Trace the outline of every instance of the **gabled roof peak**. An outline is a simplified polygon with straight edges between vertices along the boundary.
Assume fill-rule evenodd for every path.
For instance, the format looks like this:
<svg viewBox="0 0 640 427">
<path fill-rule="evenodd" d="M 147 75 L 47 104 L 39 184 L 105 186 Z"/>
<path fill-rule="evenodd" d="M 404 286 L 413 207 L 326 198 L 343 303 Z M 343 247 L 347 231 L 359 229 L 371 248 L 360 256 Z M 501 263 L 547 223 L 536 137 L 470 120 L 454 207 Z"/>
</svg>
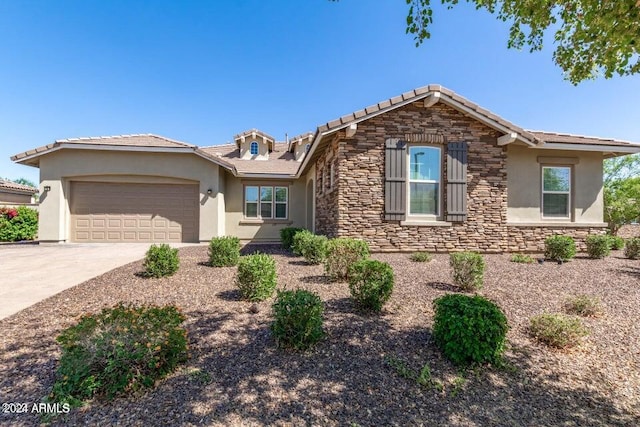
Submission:
<svg viewBox="0 0 640 427">
<path fill-rule="evenodd" d="M 250 137 L 254 138 L 258 136 L 269 142 L 273 143 L 275 142 L 275 138 L 266 133 L 254 128 L 248 130 L 238 134 L 233 137 L 236 142 L 241 139 Z"/>
</svg>

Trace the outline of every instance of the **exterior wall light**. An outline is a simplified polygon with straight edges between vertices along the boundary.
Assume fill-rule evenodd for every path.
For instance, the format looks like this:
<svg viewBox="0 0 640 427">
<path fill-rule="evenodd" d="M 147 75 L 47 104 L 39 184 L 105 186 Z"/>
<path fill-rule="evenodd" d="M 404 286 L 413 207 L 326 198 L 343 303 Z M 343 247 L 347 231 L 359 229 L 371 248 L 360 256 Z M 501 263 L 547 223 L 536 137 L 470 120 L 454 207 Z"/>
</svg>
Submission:
<svg viewBox="0 0 640 427">
<path fill-rule="evenodd" d="M 51 187 L 47 185 L 48 186 L 44 186 L 44 191 L 47 192 L 51 190 Z"/>
<path fill-rule="evenodd" d="M 208 189 L 207 192 L 208 195 L 211 195 L 212 193 L 212 189 Z"/>
</svg>

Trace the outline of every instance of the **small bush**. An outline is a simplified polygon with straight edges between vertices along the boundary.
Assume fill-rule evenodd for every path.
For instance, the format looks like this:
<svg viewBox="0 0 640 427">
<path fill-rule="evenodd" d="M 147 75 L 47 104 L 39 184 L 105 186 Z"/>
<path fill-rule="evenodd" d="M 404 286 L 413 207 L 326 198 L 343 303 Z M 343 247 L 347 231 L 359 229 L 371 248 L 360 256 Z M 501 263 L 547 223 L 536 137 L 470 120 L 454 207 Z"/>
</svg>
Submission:
<svg viewBox="0 0 640 427">
<path fill-rule="evenodd" d="M 610 247 L 611 241 L 609 237 L 605 235 L 591 235 L 586 238 L 586 242 L 587 252 L 589 257 L 595 259 L 599 259 L 604 258 L 610 254 Z"/>
<path fill-rule="evenodd" d="M 530 332 L 532 336 L 541 342 L 550 346 L 558 348 L 564 348 L 576 346 L 580 343 L 582 337 L 587 336 L 587 331 L 583 325 L 579 318 L 572 317 L 560 314 L 541 314 L 530 318 Z"/>
<path fill-rule="evenodd" d="M 129 394 L 154 385 L 155 381 L 174 371 L 178 364 L 188 359 L 186 330 L 179 325 L 186 319 L 175 306 L 144 306 L 140 307 L 126 306 L 121 303 L 113 308 L 105 309 L 99 314 L 83 316 L 79 323 L 63 331 L 57 338 L 62 348 L 62 353 L 57 369 L 55 382 L 49 399 L 53 402 L 68 403 L 72 406 L 79 406 L 83 401 L 98 397 L 112 398 L 119 395 Z"/>
<path fill-rule="evenodd" d="M 450 265 L 453 270 L 453 281 L 465 291 L 472 291 L 480 289 L 483 285 L 484 272 L 485 268 L 485 263 L 483 258 L 479 253 L 473 252 L 460 252 L 450 254 Z"/>
<path fill-rule="evenodd" d="M 447 358 L 457 365 L 463 365 L 473 363 L 495 363 L 500 361 L 508 328 L 506 316 L 496 304 L 480 296 L 470 296 L 458 294 L 450 294 L 437 298 L 434 302 L 435 314 L 433 330 L 433 335 L 436 343 Z"/>
<path fill-rule="evenodd" d="M 212 238 L 209 244 L 208 255 L 209 253 L 209 264 L 214 267 L 218 267 L 233 266 L 237 265 L 240 257 L 240 242 L 239 238 L 230 236 L 226 236 L 222 237 Z"/>
<path fill-rule="evenodd" d="M 362 260 L 353 264 L 349 269 L 349 287 L 352 297 L 358 305 L 365 309 L 378 312 L 382 309 L 383 305 L 388 301 L 392 293 L 394 285 L 394 275 L 392 267 L 389 264 L 375 260 Z"/>
<path fill-rule="evenodd" d="M 596 296 L 583 295 L 579 295 L 575 297 L 568 299 L 565 304 L 565 308 L 568 313 L 578 315 L 584 317 L 599 317 L 603 312 L 600 300 Z"/>
<path fill-rule="evenodd" d="M 161 244 L 160 246 L 152 245 L 147 252 L 143 265 L 145 270 L 144 275 L 148 277 L 154 277 L 156 278 L 173 275 L 178 270 L 179 266 L 178 249 L 172 248 L 167 244 Z"/>
<path fill-rule="evenodd" d="M 271 326 L 271 330 L 278 346 L 298 350 L 308 350 L 324 337 L 323 325 L 323 315 L 324 307 L 320 298 L 317 294 L 304 290 L 279 291 L 277 297 L 272 307 L 275 319 Z"/>
<path fill-rule="evenodd" d="M 566 261 L 572 259 L 576 253 L 576 247 L 574 239 L 570 236 L 554 235 L 545 239 L 545 258 L 558 261 Z"/>
<path fill-rule="evenodd" d="M 281 243 L 284 249 L 288 250 L 292 249 L 293 242 L 293 238 L 295 234 L 305 229 L 293 227 L 287 227 L 280 230 L 280 235 Z"/>
<path fill-rule="evenodd" d="M 525 254 L 521 254 L 517 253 L 518 254 L 513 254 L 510 260 L 511 262 L 520 263 L 533 263 L 536 261 L 530 256 Z"/>
<path fill-rule="evenodd" d="M 432 260 L 432 255 L 426 252 L 415 252 L 410 255 L 410 260 L 416 262 L 428 262 Z"/>
<path fill-rule="evenodd" d="M 27 240 L 33 240 L 37 234 L 38 228 L 38 211 L 24 206 L 20 206 L 16 208 L 8 208 L 0 207 L 0 241 L 7 241 L 9 242 Z"/>
<path fill-rule="evenodd" d="M 270 297 L 273 293 L 277 285 L 276 278 L 276 265 L 275 260 L 271 255 L 258 253 L 256 254 L 241 257 L 238 266 L 236 282 L 241 294 L 242 298 L 251 301 L 261 301 Z"/>
<path fill-rule="evenodd" d="M 626 240 L 625 245 L 624 253 L 626 257 L 632 259 L 636 259 L 640 258 L 640 237 L 635 237 Z"/>
<path fill-rule="evenodd" d="M 610 249 L 613 250 L 619 250 L 623 249 L 625 245 L 625 241 L 622 237 L 616 236 L 608 235 Z"/>
<path fill-rule="evenodd" d="M 370 254 L 369 246 L 366 241 L 349 238 L 335 238 L 328 241 L 326 247 L 326 255 L 324 261 L 325 272 L 334 280 L 348 279 L 349 267 L 356 262 L 366 259 Z"/>
<path fill-rule="evenodd" d="M 326 247 L 328 239 L 324 236 L 319 235 L 315 235 L 306 230 L 304 230 L 295 234 L 293 240 L 293 247 L 294 253 L 303 256 L 309 264 L 318 264 L 322 263 L 326 255 Z"/>
</svg>

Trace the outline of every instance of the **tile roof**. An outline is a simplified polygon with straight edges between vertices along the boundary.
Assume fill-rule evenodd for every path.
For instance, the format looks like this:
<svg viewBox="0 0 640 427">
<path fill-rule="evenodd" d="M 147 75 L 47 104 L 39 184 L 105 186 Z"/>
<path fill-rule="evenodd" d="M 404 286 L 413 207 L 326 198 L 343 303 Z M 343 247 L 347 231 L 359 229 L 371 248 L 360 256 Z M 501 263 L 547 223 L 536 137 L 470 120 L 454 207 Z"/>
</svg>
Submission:
<svg viewBox="0 0 640 427">
<path fill-rule="evenodd" d="M 580 144 L 611 146 L 637 146 L 637 145 L 627 141 L 605 138 L 560 133 L 541 131 L 537 131 L 529 130 L 528 132 L 534 135 L 543 142 L 548 143 Z"/>
<path fill-rule="evenodd" d="M 535 137 L 525 130 L 520 127 L 485 109 L 452 91 L 438 84 L 430 84 L 388 99 L 371 106 L 365 108 L 346 115 L 318 126 L 318 131 L 324 133 L 343 127 L 353 122 L 361 121 L 384 112 L 415 101 L 425 98 L 431 94 L 437 92 L 453 101 L 467 108 L 486 119 L 496 123 L 512 132 L 516 132 L 535 143 Z M 442 101 L 447 102 L 447 98 L 443 98 Z"/>
<path fill-rule="evenodd" d="M 21 184 L 6 180 L 0 179 L 0 191 L 2 191 L 23 194 L 34 194 L 39 192 L 38 189 L 30 186 Z"/>
<path fill-rule="evenodd" d="M 103 136 L 101 137 L 87 137 L 63 139 L 57 140 L 53 143 L 17 154 L 10 158 L 15 161 L 39 153 L 50 150 L 63 144 L 85 144 L 107 146 L 124 146 L 147 147 L 189 148 L 197 148 L 193 145 L 152 134 L 133 134 L 131 135 Z"/>
<path fill-rule="evenodd" d="M 201 147 L 199 150 L 232 165 L 239 174 L 272 174 L 295 175 L 301 163 L 296 161 L 294 155 L 287 150 L 287 142 L 276 142 L 268 160 L 253 160 L 241 159 L 238 147 L 234 144 L 229 144 L 206 147 Z"/>
<path fill-rule="evenodd" d="M 255 134 L 262 137 L 267 140 L 272 141 L 270 142 L 275 142 L 275 138 L 257 129 L 253 128 L 238 134 L 234 136 L 234 141 L 243 137 L 247 137 L 252 135 Z"/>
</svg>

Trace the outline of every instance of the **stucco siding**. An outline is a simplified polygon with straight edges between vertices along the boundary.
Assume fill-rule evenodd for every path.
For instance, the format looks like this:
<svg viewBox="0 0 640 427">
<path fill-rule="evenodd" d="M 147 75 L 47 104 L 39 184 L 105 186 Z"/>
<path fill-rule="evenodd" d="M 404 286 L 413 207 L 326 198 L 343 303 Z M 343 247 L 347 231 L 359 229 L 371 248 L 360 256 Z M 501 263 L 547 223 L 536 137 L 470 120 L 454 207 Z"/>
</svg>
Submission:
<svg viewBox="0 0 640 427">
<path fill-rule="evenodd" d="M 261 241 L 280 241 L 279 231 L 285 227 L 305 227 L 305 183 L 304 179 L 296 180 L 255 180 L 237 178 L 225 172 L 224 182 L 226 235 L 238 237 L 242 240 Z M 289 187 L 288 204 L 288 218 L 284 220 L 270 220 L 260 221 L 244 218 L 244 185 L 259 185 L 285 186 Z"/>
<path fill-rule="evenodd" d="M 603 215 L 602 154 L 598 152 L 586 152 L 534 149 L 512 145 L 507 149 L 507 182 L 508 196 L 507 221 L 511 223 L 540 223 L 545 222 L 541 217 L 542 183 L 542 165 L 563 165 L 572 167 L 572 185 L 571 204 L 572 218 L 565 221 L 583 224 L 588 223 L 596 224 L 603 222 Z M 544 159 L 552 159 L 554 163 L 550 164 Z"/>
</svg>

